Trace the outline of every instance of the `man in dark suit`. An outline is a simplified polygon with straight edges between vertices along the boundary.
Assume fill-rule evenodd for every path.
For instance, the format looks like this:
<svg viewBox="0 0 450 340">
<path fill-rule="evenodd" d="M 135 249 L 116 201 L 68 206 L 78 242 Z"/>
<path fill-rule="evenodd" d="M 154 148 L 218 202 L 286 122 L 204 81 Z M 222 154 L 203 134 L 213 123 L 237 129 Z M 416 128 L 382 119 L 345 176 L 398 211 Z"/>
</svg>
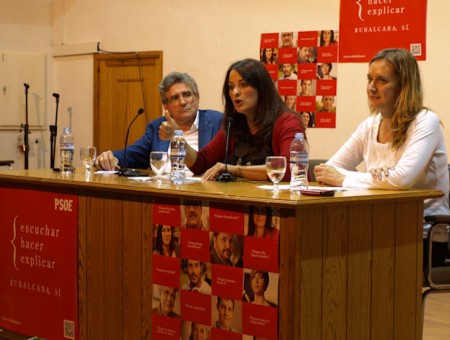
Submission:
<svg viewBox="0 0 450 340">
<path fill-rule="evenodd" d="M 199 93 L 197 85 L 194 79 L 186 73 L 172 72 L 165 77 L 161 82 L 159 86 L 160 96 L 164 106 L 165 111 L 174 119 L 177 124 L 179 129 L 183 130 L 183 136 L 193 148 L 201 149 L 204 146 L 213 138 L 220 129 L 222 124 L 222 113 L 211 110 L 199 110 Z M 119 150 L 102 152 L 96 159 L 96 166 L 106 170 L 114 170 L 117 166 L 122 167 L 145 169 L 149 168 L 149 156 L 151 151 L 168 151 L 170 142 L 169 140 L 161 140 L 159 136 L 159 129 L 161 124 L 167 119 L 163 116 L 148 124 L 144 135 L 132 145 L 127 146 L 126 155 L 126 161 L 124 158 L 124 150 Z"/>
</svg>

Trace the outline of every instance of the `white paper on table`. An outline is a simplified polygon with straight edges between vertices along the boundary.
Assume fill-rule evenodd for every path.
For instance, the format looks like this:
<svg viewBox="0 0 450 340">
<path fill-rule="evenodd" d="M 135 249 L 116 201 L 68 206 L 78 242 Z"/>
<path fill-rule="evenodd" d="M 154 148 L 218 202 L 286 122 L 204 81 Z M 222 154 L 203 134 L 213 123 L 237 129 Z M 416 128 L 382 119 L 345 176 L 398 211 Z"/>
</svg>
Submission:
<svg viewBox="0 0 450 340">
<path fill-rule="evenodd" d="M 145 182 L 153 180 L 153 177 L 147 176 L 135 176 L 133 177 L 127 177 L 128 179 L 136 181 L 143 181 Z"/>
<path fill-rule="evenodd" d="M 138 181 L 145 181 L 143 182 L 153 181 L 155 178 L 155 176 L 137 176 L 135 177 L 128 177 L 128 179 Z M 186 175 L 185 182 L 192 182 L 201 181 L 201 177 L 194 177 L 192 176 L 194 174 L 191 172 L 187 173 L 186 171 Z M 162 181 L 169 181 L 170 179 L 170 175 L 162 175 L 161 178 Z M 189 173 L 192 175 L 190 177 L 189 174 Z"/>
<path fill-rule="evenodd" d="M 311 190 L 329 190 L 340 191 L 349 190 L 349 189 L 341 187 L 337 187 L 317 186 L 308 186 L 308 189 Z M 290 190 L 290 185 L 288 184 L 280 184 L 282 185 L 278 185 L 278 190 Z M 262 185 L 257 187 L 263 189 L 268 190 L 273 190 L 275 186 L 271 185 Z"/>
</svg>

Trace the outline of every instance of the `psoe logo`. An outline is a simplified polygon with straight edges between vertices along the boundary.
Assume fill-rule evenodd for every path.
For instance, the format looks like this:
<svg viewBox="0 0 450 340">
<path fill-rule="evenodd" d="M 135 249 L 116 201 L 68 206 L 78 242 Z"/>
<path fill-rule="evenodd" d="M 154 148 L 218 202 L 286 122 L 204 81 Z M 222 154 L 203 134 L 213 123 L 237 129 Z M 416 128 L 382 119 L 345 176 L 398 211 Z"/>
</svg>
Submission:
<svg viewBox="0 0 450 340">
<path fill-rule="evenodd" d="M 55 198 L 54 203 L 54 209 L 56 210 L 63 211 L 72 212 L 73 208 L 73 200 L 71 199 L 63 199 Z"/>
<path fill-rule="evenodd" d="M 358 15 L 360 20 L 363 21 L 364 21 L 363 16 L 362 18 L 362 13 L 363 7 L 361 3 L 361 0 L 357 0 L 356 3 L 356 4 L 358 7 Z"/>
</svg>

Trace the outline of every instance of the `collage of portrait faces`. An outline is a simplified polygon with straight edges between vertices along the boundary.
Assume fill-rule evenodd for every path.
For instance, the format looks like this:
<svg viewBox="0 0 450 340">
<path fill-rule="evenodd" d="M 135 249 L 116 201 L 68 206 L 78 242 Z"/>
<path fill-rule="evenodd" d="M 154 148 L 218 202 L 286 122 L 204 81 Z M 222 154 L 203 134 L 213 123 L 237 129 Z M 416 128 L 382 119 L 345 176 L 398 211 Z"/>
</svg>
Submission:
<svg viewBox="0 0 450 340">
<path fill-rule="evenodd" d="M 321 31 L 265 33 L 261 34 L 260 59 L 265 65 L 278 90 L 279 94 L 288 106 L 301 114 L 305 128 L 336 128 L 336 113 L 337 103 L 336 99 L 337 77 L 338 45 L 338 32 L 334 30 L 323 30 Z"/>
<path fill-rule="evenodd" d="M 247 340 L 260 338 L 271 339 L 278 339 L 279 238 L 280 218 L 277 209 L 264 206 L 226 206 L 216 203 L 192 199 L 167 199 L 153 204 L 152 273 L 152 334 L 155 339 L 238 339 Z"/>
</svg>

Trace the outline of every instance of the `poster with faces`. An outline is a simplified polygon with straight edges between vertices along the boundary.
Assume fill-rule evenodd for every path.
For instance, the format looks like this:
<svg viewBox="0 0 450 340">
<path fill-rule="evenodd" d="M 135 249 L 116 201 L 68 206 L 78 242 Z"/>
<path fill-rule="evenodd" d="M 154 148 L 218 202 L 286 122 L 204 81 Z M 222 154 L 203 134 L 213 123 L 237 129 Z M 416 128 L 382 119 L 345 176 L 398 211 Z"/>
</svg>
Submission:
<svg viewBox="0 0 450 340">
<path fill-rule="evenodd" d="M 281 97 L 289 108 L 300 113 L 305 128 L 336 128 L 337 99 L 336 101 L 338 48 L 338 30 L 322 30 L 320 31 L 292 32 L 266 33 L 261 34 L 260 53 L 260 59 L 265 65 Z"/>
<path fill-rule="evenodd" d="M 183 199 L 161 199 L 153 205 L 152 272 L 152 330 L 154 338 L 175 339 L 251 339 L 262 336 L 266 339 L 278 339 L 279 244 L 280 222 L 279 211 L 274 208 L 263 206 L 224 205 L 203 200 Z"/>
</svg>

